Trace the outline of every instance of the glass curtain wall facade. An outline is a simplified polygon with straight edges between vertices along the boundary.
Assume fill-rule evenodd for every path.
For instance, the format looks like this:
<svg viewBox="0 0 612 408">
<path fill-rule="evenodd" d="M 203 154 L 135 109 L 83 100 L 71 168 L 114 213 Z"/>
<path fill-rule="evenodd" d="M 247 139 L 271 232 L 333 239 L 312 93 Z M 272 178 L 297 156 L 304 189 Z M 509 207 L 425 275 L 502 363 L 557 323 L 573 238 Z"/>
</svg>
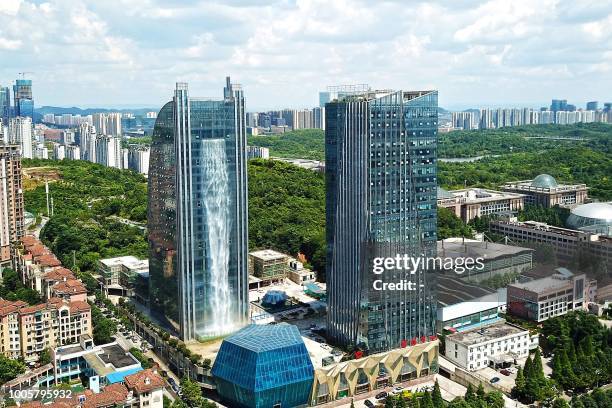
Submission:
<svg viewBox="0 0 612 408">
<path fill-rule="evenodd" d="M 327 248 L 328 332 L 338 344 L 364 346 L 372 353 L 400 347 L 423 337 L 435 334 L 435 274 L 420 270 L 414 275 L 402 270 L 388 270 L 379 275 L 372 273 L 373 258 L 407 254 L 412 257 L 430 257 L 436 255 L 436 152 L 437 130 L 437 92 L 370 91 L 346 96 L 326 105 L 326 230 Z M 404 280 L 413 282 L 416 290 L 374 290 L 374 279 L 390 284 Z"/>
<path fill-rule="evenodd" d="M 9 119 L 11 115 L 11 106 L 10 87 L 4 87 L 0 86 L 0 119 L 2 119 L 4 126 L 7 126 Z"/>
<path fill-rule="evenodd" d="M 285 324 L 273 325 L 251 325 L 224 340 L 215 361 L 212 372 L 216 382 L 219 395 L 232 407 L 270 408 L 275 407 L 298 407 L 307 405 L 314 378 L 314 369 L 307 349 L 296 326 Z"/>
<path fill-rule="evenodd" d="M 150 306 L 153 310 L 164 314 L 180 331 L 181 337 L 186 340 L 209 338 L 226 334 L 244 325 L 248 317 L 247 216 L 246 131 L 243 93 L 239 86 L 230 83 L 228 77 L 223 100 L 205 100 L 188 97 L 187 84 L 177 83 L 174 99 L 163 107 L 158 116 L 154 130 L 149 173 Z"/>
<path fill-rule="evenodd" d="M 32 81 L 24 79 L 17 79 L 13 88 L 14 94 L 15 116 L 20 116 L 34 118 L 34 104 L 32 92 Z"/>
</svg>

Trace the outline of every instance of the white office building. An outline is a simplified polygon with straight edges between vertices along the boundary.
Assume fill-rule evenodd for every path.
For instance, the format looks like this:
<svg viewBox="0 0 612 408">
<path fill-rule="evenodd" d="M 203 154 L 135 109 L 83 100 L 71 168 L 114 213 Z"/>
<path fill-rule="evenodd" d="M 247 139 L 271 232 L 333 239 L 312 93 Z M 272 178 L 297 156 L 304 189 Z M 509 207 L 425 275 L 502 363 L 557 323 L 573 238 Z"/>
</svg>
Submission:
<svg viewBox="0 0 612 408">
<path fill-rule="evenodd" d="M 96 163 L 96 128 L 92 125 L 83 122 L 79 128 L 79 135 L 80 159 Z"/>
<path fill-rule="evenodd" d="M 100 135 L 95 139 L 96 150 L 96 163 L 109 167 L 122 168 L 121 141 L 119 137 Z"/>
<path fill-rule="evenodd" d="M 28 158 L 30 159 L 34 157 L 33 153 L 32 132 L 32 119 L 29 117 L 17 117 L 9 119 L 9 143 L 16 144 L 20 146 L 22 158 Z"/>
<path fill-rule="evenodd" d="M 139 173 L 144 174 L 148 174 L 150 154 L 150 147 L 143 145 L 130 145 L 128 151 L 128 168 Z"/>
<path fill-rule="evenodd" d="M 58 160 L 64 160 L 66 156 L 66 147 L 63 145 L 56 143 L 53 146 L 53 154 L 55 159 Z"/>
<path fill-rule="evenodd" d="M 474 371 L 491 366 L 499 367 L 513 362 L 518 359 L 527 357 L 531 348 L 537 347 L 537 335 L 531 337 L 529 331 L 502 321 L 501 323 L 483 327 L 469 331 L 454 333 L 446 336 L 445 343 L 445 357 L 455 364 L 469 371 Z"/>
<path fill-rule="evenodd" d="M 69 145 L 67 146 L 66 147 L 66 159 L 71 160 L 80 160 L 80 147 L 77 145 Z"/>
<path fill-rule="evenodd" d="M 33 150 L 33 157 L 39 159 L 48 159 L 49 157 L 49 153 L 47 147 L 42 143 L 37 143 Z"/>
</svg>

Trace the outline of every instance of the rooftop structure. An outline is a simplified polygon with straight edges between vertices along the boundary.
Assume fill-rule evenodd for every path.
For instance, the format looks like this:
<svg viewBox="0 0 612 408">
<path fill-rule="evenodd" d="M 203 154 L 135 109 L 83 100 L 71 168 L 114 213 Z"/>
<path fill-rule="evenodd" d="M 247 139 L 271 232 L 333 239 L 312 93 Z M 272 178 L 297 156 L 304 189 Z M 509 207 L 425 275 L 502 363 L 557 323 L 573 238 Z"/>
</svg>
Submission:
<svg viewBox="0 0 612 408">
<path fill-rule="evenodd" d="M 287 255 L 270 249 L 249 252 L 249 273 L 265 282 L 277 281 L 285 278 L 287 274 L 289 258 Z"/>
<path fill-rule="evenodd" d="M 584 274 L 575 275 L 565 268 L 558 268 L 555 274 L 550 276 L 525 282 L 515 283 L 508 285 L 507 291 L 508 312 L 516 316 L 538 322 L 561 315 L 573 310 L 587 310 L 589 299 L 589 285 Z"/>
<path fill-rule="evenodd" d="M 103 259 L 98 261 L 97 268 L 100 275 L 100 279 L 106 294 L 110 294 L 124 296 L 136 296 L 143 303 L 147 303 L 148 296 L 149 260 L 141 260 L 133 256 L 122 256 L 113 258 Z"/>
<path fill-rule="evenodd" d="M 82 336 L 78 344 L 73 344 L 57 348 L 52 353 L 55 370 L 53 377 L 48 379 L 49 384 L 41 384 L 48 385 L 77 379 L 84 375 L 90 379 L 90 384 L 97 384 L 93 388 L 97 390 L 106 385 L 122 382 L 126 376 L 142 371 L 142 366 L 138 360 L 116 342 L 102 345 L 94 345 L 90 336 Z"/>
<path fill-rule="evenodd" d="M 437 193 L 437 205 L 449 209 L 466 223 L 477 217 L 497 215 L 508 215 L 515 214 L 524 208 L 524 195 L 515 193 L 498 191 L 478 188 L 472 188 L 448 191 L 438 188 Z"/>
<path fill-rule="evenodd" d="M 503 323 L 469 331 L 452 334 L 446 337 L 449 338 L 454 342 L 466 346 L 472 346 L 481 343 L 493 341 L 508 336 L 514 335 L 525 332 L 525 329 L 507 323 Z"/>
<path fill-rule="evenodd" d="M 223 341 L 211 372 L 216 380 L 218 394 L 233 407 L 245 407 L 300 406 L 307 403 L 313 380 L 313 366 L 304 343 L 296 326 L 285 324 L 276 325 L 250 325 L 228 337 Z"/>
<path fill-rule="evenodd" d="M 572 209 L 570 215 L 567 220 L 567 226 L 571 228 L 605 235 L 612 236 L 612 203 L 607 202 L 605 203 L 592 203 L 584 204 Z"/>
<path fill-rule="evenodd" d="M 527 330 L 507 323 L 502 322 L 496 324 L 462 332 L 447 335 L 445 339 L 446 344 L 445 355 L 450 361 L 469 371 L 475 371 L 490 366 L 505 366 L 519 359 L 528 356 L 530 348 L 537 347 L 537 334 L 533 339 Z"/>
<path fill-rule="evenodd" d="M 456 259 L 472 258 L 475 259 L 481 258 L 483 265 L 473 265 L 471 269 L 462 267 L 455 266 L 453 270 L 449 270 L 444 273 L 454 275 L 462 279 L 473 281 L 481 281 L 501 274 L 522 272 L 532 268 L 532 257 L 534 250 L 530 248 L 509 245 L 484 241 L 480 241 L 461 238 L 450 238 L 442 241 L 438 241 L 437 246 L 438 256 L 443 259 L 449 258 Z"/>
<path fill-rule="evenodd" d="M 526 180 L 506 183 L 500 188 L 504 191 L 523 194 L 525 204 L 536 205 L 540 205 L 546 207 L 552 207 L 556 205 L 563 206 L 570 206 L 578 204 L 583 204 L 587 198 L 587 186 L 584 184 L 560 184 L 551 176 L 547 174 L 541 174 L 531 180 Z"/>
<path fill-rule="evenodd" d="M 596 234 L 591 232 L 553 226 L 543 223 L 532 221 L 521 222 L 513 221 L 494 221 L 489 224 L 491 232 L 502 235 L 516 242 L 531 242 L 535 245 L 543 245 L 550 246 L 554 251 L 559 263 L 568 265 L 572 263 L 580 253 L 592 257 L 596 262 L 608 263 L 612 262 L 612 237 Z"/>
<path fill-rule="evenodd" d="M 105 408 L 121 406 L 132 407 L 163 408 L 163 391 L 166 385 L 164 379 L 153 370 L 148 369 L 129 375 L 124 378 L 122 383 L 116 383 L 107 385 L 102 389 L 89 389 L 82 392 L 76 392 L 68 398 L 59 398 L 47 403 L 39 401 L 32 401 L 19 405 L 24 408 L 70 408 L 74 407 L 85 408 Z"/>
</svg>

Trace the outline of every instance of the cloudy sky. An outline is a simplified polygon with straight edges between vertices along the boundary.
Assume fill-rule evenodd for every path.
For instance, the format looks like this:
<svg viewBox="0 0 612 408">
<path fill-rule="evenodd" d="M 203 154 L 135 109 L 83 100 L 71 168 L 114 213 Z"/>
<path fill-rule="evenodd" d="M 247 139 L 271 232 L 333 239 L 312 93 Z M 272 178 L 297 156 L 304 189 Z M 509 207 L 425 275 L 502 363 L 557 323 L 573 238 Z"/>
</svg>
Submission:
<svg viewBox="0 0 612 408">
<path fill-rule="evenodd" d="M 25 70 L 34 81 L 35 105 L 99 107 L 140 106 L 159 106 L 171 96 L 175 81 L 189 81 L 192 96 L 220 96 L 226 74 L 244 86 L 248 109 L 316 106 L 319 90 L 334 84 L 366 83 L 378 88 L 439 89 L 441 106 L 452 108 L 487 106 L 541 106 L 553 98 L 566 98 L 580 106 L 588 100 L 612 101 L 612 0 L 440 0 L 436 1 L 322 0 L 203 0 L 0 0 L 0 84 L 6 85 Z"/>
</svg>

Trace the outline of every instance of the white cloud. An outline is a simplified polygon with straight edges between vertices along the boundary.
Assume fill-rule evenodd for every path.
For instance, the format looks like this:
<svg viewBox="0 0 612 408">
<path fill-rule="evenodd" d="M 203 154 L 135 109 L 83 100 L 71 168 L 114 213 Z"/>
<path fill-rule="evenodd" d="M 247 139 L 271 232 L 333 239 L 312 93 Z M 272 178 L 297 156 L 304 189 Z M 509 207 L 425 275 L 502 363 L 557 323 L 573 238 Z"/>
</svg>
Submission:
<svg viewBox="0 0 612 408">
<path fill-rule="evenodd" d="M 0 37 L 0 49 L 9 50 L 15 50 L 20 48 L 22 44 L 23 43 L 19 40 L 5 39 L 7 38 Z"/>
<path fill-rule="evenodd" d="M 42 3 L 32 0 L 0 0 L 0 83 L 12 81 L 19 71 L 34 71 L 36 99 L 42 103 L 62 105 L 95 104 L 159 104 L 170 97 L 175 80 L 188 80 L 194 94 L 219 94 L 227 73 L 244 85 L 249 108 L 315 105 L 318 91 L 331 84 L 367 82 L 374 86 L 414 88 L 437 87 L 440 91 L 441 103 L 539 103 L 558 96 L 576 101 L 607 98 L 603 90 L 611 89 L 609 43 L 612 33 L 612 3 L 607 0 L 589 6 L 572 0 L 465 0 L 460 2 L 445 0 L 419 2 L 351 0 L 274 0 L 242 1 L 179 0 L 170 2 L 159 0 L 48 0 Z"/>
<path fill-rule="evenodd" d="M 0 14 L 5 14 L 13 16 L 16 15 L 22 2 L 22 0 L 2 0 L 0 3 Z"/>
</svg>

